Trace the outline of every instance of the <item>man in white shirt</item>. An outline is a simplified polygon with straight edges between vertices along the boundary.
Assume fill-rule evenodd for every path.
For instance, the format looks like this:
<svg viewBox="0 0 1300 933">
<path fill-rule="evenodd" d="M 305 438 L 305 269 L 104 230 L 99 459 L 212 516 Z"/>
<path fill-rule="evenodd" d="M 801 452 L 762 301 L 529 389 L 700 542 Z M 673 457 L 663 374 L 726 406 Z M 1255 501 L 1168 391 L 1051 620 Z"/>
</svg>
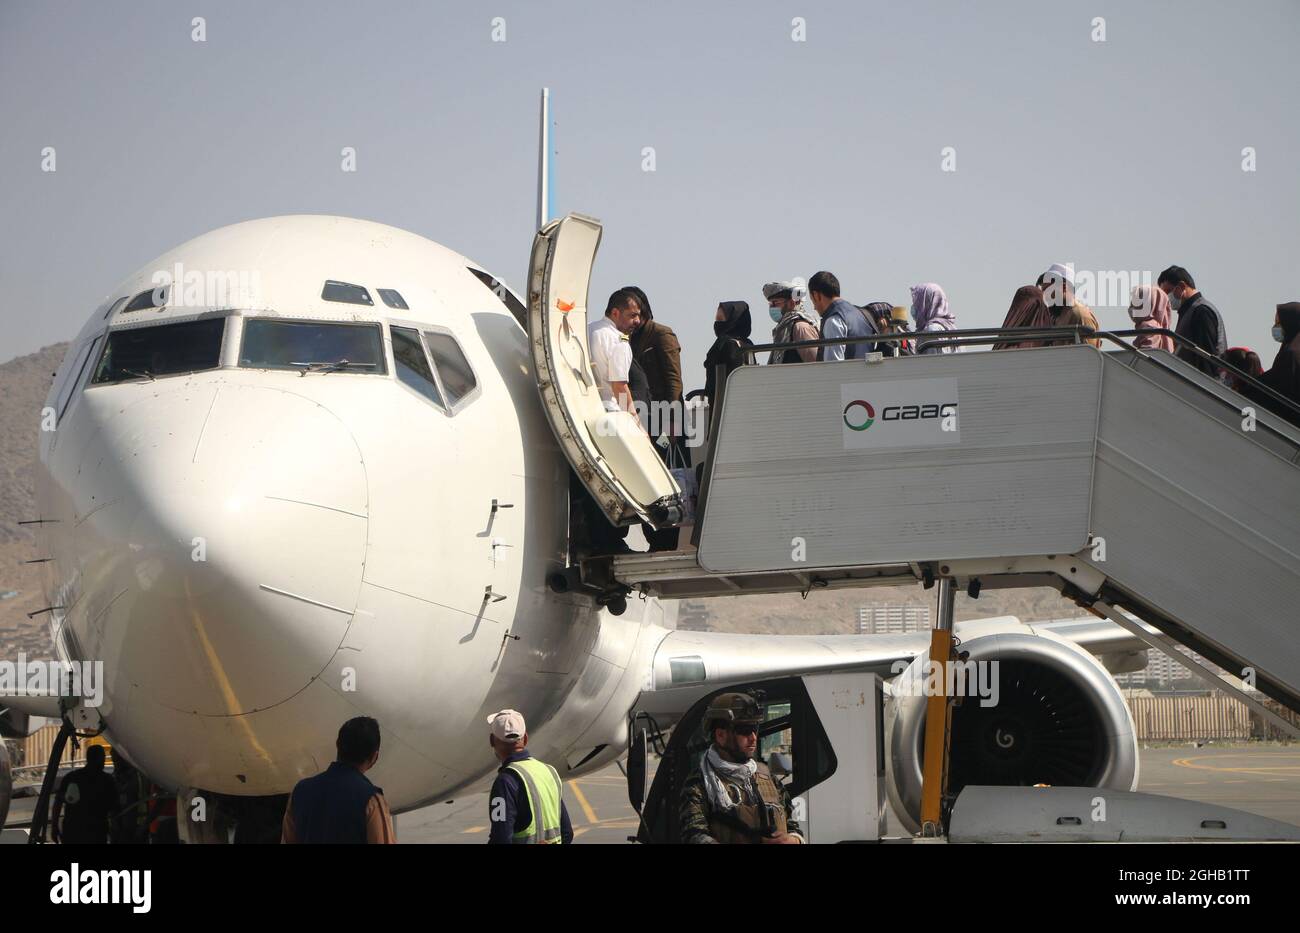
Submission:
<svg viewBox="0 0 1300 933">
<path fill-rule="evenodd" d="M 640 304 L 635 294 L 627 289 L 620 289 L 610 296 L 604 317 L 588 325 L 588 344 L 592 367 L 596 377 L 602 401 L 607 411 L 627 410 L 634 411 L 632 394 L 629 388 L 629 373 L 633 358 L 629 337 L 640 321 Z"/>
</svg>

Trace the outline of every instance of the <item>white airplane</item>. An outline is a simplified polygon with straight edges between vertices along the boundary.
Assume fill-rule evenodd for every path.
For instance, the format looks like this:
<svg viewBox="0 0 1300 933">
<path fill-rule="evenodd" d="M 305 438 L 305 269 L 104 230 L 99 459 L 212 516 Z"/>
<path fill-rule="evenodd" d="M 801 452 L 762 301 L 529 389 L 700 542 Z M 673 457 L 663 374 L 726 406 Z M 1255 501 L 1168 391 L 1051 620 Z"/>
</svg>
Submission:
<svg viewBox="0 0 1300 933">
<path fill-rule="evenodd" d="M 672 521 L 678 489 L 636 424 L 612 424 L 592 394 L 584 350 L 588 284 L 600 226 L 577 215 L 545 224 L 534 245 L 528 304 L 476 262 L 418 235 L 368 221 L 313 215 L 260 219 L 215 230 L 165 253 L 116 286 L 71 344 L 47 398 L 58 426 L 42 435 L 38 471 L 38 546 L 56 651 L 65 660 L 102 660 L 106 678 L 101 715 L 114 748 L 155 781 L 182 794 L 205 793 L 227 808 L 285 793 L 332 761 L 338 726 L 355 715 L 374 716 L 384 731 L 381 759 L 372 775 L 397 813 L 482 787 L 496 769 L 483 724 L 486 713 L 509 706 L 526 712 L 534 753 L 572 777 L 600 768 L 626 752 L 631 710 L 653 708 L 663 724 L 719 685 L 819 670 L 880 670 L 924 656 L 927 636 L 786 637 L 676 632 L 672 606 L 649 597 L 611 605 L 579 589 L 559 593 L 547 581 L 568 568 L 571 463 L 614 520 Z M 1144 645 L 1108 623 L 1082 623 L 1057 633 L 1003 618 L 963 627 L 964 646 L 977 656 L 1018 658 L 1036 672 L 1019 701 L 1008 697 L 998 742 L 1015 729 L 1057 728 L 1015 716 L 1053 693 L 1071 710 L 1077 782 L 1130 790 L 1137 785 L 1137 751 L 1132 721 L 1100 654 L 1128 669 L 1145 664 Z M 893 791 L 910 811 L 919 795 L 920 700 L 894 703 Z M 11 713 L 57 714 L 47 699 L 0 698 Z M 675 684 L 674 659 L 689 658 L 699 675 Z"/>
<path fill-rule="evenodd" d="M 485 714 L 507 706 L 527 711 L 535 754 L 574 776 L 601 767 L 626 750 L 629 710 L 649 704 L 665 722 L 714 684 L 826 669 L 879 668 L 924 654 L 926 636 L 782 637 L 673 632 L 675 614 L 656 599 L 633 599 L 619 616 L 582 591 L 556 593 L 546 582 L 568 564 L 569 464 L 544 413 L 520 300 L 477 264 L 424 238 L 379 224 L 335 217 L 290 216 L 236 224 L 199 237 L 151 262 L 116 288 L 75 339 L 50 391 L 58 428 L 42 436 L 38 477 L 39 548 L 59 656 L 105 662 L 103 716 L 112 744 L 161 785 L 240 798 L 283 794 L 331 761 L 338 724 L 362 713 L 380 720 L 385 741 L 374 777 L 398 812 L 442 800 L 482 782 L 495 768 L 483 725 Z M 992 640 L 1020 631 L 1013 653 L 1038 652 L 1060 687 L 1087 700 L 1098 778 L 1130 790 L 1137 776 L 1134 731 L 1113 679 L 1091 654 L 1140 650 L 1128 635 L 1099 635 L 1110 623 L 1082 626 L 1074 640 L 1005 621 L 981 623 Z M 574 304 L 566 316 L 576 334 L 585 334 L 585 282 L 594 253 L 591 223 L 572 218 L 548 226 L 538 240 L 569 272 L 534 277 L 545 305 Z M 216 307 L 186 305 L 179 281 L 154 299 L 154 271 L 238 271 L 255 283 Z M 709 676 L 674 692 L 672 658 L 701 658 Z M 638 457 L 652 488 L 658 456 Z M 0 704 L 45 714 L 43 706 L 13 699 Z M 630 500 L 626 512 L 644 514 L 650 502 Z M 614 479 L 601 492 L 639 488 Z M 544 285 L 564 281 L 565 298 Z"/>
</svg>

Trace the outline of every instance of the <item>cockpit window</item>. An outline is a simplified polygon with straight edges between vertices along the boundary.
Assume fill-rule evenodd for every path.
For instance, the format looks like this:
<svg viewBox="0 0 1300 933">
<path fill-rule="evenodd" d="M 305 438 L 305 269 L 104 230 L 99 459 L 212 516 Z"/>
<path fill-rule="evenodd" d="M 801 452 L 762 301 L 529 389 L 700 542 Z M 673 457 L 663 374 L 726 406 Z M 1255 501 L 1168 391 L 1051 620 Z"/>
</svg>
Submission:
<svg viewBox="0 0 1300 933">
<path fill-rule="evenodd" d="M 449 404 L 454 405 L 460 400 L 470 394 L 476 387 L 476 381 L 472 368 L 454 338 L 447 334 L 435 332 L 425 332 L 425 338 Z"/>
<path fill-rule="evenodd" d="M 113 331 L 109 334 L 105 349 L 92 379 L 92 384 L 102 384 L 218 368 L 225 321 L 224 316 L 200 320 Z"/>
<path fill-rule="evenodd" d="M 331 280 L 327 280 L 324 285 L 321 298 L 327 301 L 348 303 L 372 306 L 373 302 L 366 288 L 362 286 Z"/>
<path fill-rule="evenodd" d="M 394 289 L 379 288 L 377 290 L 385 305 L 391 308 L 402 310 L 409 310 L 408 305 L 398 291 Z"/>
<path fill-rule="evenodd" d="M 144 291 L 138 294 L 128 303 L 121 313 L 135 312 L 140 310 L 163 307 L 167 304 L 170 289 L 170 285 L 164 285 Z"/>
<path fill-rule="evenodd" d="M 415 329 L 390 326 L 396 372 L 399 380 L 439 406 L 445 407 L 418 333 Z"/>
<path fill-rule="evenodd" d="M 124 296 L 112 303 L 106 312 L 103 319 L 107 319 L 113 315 L 117 311 L 122 308 L 128 299 L 129 296 Z"/>
<path fill-rule="evenodd" d="M 349 372 L 373 374 L 387 374 L 380 324 L 309 321 L 288 321 L 260 318 L 247 318 L 244 322 L 244 337 L 239 359 L 240 367 L 302 370 L 316 372 Z"/>
<path fill-rule="evenodd" d="M 499 299 L 515 317 L 522 327 L 527 331 L 527 311 L 525 307 L 510 291 L 502 282 L 486 272 L 470 267 L 466 268 Z"/>
</svg>

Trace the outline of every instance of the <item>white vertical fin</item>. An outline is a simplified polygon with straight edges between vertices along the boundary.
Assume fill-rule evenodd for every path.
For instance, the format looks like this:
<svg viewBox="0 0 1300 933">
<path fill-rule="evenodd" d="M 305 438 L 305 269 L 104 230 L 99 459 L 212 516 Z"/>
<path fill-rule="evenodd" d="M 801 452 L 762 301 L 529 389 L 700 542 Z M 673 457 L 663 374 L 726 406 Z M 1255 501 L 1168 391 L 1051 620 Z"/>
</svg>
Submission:
<svg viewBox="0 0 1300 933">
<path fill-rule="evenodd" d="M 539 166 L 538 183 L 537 226 L 539 230 L 553 217 L 552 156 L 552 142 L 549 97 L 549 88 L 543 88 L 541 94 L 539 142 Z"/>
</svg>

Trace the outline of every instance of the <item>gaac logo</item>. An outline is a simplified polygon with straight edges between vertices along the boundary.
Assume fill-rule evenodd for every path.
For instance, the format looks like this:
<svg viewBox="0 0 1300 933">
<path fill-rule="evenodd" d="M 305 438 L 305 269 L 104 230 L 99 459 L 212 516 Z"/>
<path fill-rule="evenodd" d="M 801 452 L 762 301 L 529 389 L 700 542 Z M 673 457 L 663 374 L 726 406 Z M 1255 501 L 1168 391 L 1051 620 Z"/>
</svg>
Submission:
<svg viewBox="0 0 1300 933">
<path fill-rule="evenodd" d="M 864 400 L 858 399 L 849 402 L 845 407 L 843 413 L 843 418 L 845 426 L 854 431 L 865 431 L 871 427 L 874 422 L 876 413 L 871 404 Z"/>
<path fill-rule="evenodd" d="M 841 439 L 844 451 L 877 451 L 893 448 L 917 448 L 961 444 L 958 380 L 951 377 L 928 378 L 879 380 L 867 382 L 841 383 L 838 387 L 841 418 Z"/>
</svg>

